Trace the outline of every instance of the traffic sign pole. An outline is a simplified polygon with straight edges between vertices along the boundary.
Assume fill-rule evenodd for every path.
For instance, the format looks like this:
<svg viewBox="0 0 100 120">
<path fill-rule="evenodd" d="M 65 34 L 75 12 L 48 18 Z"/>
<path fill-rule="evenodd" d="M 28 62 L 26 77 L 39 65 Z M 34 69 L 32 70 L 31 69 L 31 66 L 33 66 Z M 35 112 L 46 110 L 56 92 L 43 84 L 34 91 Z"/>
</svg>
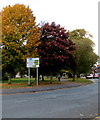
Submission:
<svg viewBox="0 0 100 120">
<path fill-rule="evenodd" d="M 36 71 L 37 77 L 37 87 L 38 85 L 38 67 L 35 69 L 37 69 L 37 73 Z"/>
<path fill-rule="evenodd" d="M 31 84 L 30 79 L 30 68 L 28 68 L 28 85 L 30 85 Z"/>
</svg>

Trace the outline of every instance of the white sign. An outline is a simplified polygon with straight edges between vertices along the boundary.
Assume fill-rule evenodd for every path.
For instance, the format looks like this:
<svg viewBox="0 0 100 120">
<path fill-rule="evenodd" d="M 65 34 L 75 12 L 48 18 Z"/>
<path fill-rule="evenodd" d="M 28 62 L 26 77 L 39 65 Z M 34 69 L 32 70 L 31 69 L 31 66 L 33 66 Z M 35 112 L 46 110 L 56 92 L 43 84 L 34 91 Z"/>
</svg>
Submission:
<svg viewBox="0 0 100 120">
<path fill-rule="evenodd" d="M 27 58 L 27 68 L 38 68 L 39 66 L 39 58 Z"/>
</svg>

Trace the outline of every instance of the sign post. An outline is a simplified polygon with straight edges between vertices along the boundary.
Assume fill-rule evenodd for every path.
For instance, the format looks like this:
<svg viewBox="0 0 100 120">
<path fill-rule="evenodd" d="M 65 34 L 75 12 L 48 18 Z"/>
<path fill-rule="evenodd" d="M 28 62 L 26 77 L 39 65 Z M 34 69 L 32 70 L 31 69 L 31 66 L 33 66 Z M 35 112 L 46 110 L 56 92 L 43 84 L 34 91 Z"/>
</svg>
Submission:
<svg viewBox="0 0 100 120">
<path fill-rule="evenodd" d="M 30 68 L 28 68 L 28 85 L 31 85 L 30 76 Z"/>
<path fill-rule="evenodd" d="M 27 62 L 28 74 L 28 78 L 29 76 L 28 81 L 28 85 L 32 84 L 31 83 L 30 78 L 30 68 L 36 68 L 36 72 L 37 80 L 37 87 L 38 85 L 38 72 L 39 62 L 39 58 L 27 58 Z"/>
<path fill-rule="evenodd" d="M 35 69 L 37 69 L 37 73 L 36 71 L 37 77 L 37 87 L 38 85 L 38 67 Z"/>
</svg>

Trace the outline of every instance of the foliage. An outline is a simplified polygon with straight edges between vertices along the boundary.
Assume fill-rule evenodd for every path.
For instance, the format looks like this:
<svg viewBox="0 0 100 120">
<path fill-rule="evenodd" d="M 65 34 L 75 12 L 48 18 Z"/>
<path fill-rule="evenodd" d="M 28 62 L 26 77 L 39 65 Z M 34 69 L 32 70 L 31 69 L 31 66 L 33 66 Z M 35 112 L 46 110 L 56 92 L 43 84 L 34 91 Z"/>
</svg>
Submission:
<svg viewBox="0 0 100 120">
<path fill-rule="evenodd" d="M 75 60 L 74 57 L 74 53 L 76 48 L 74 43 L 70 40 L 69 39 L 69 35 L 68 31 L 67 31 L 62 27 L 60 25 L 56 25 L 53 21 L 51 24 L 47 23 L 44 24 L 41 28 L 42 33 L 40 39 L 40 45 L 38 47 L 38 53 L 41 59 L 40 68 L 41 73 L 46 74 L 54 74 L 60 70 L 65 68 L 67 67 L 71 67 L 72 65 L 71 63 Z"/>
<path fill-rule="evenodd" d="M 96 62 L 97 62 L 98 58 L 98 56 L 94 53 L 93 49 L 94 45 L 95 45 L 91 39 L 92 35 L 91 35 L 83 29 L 77 29 L 70 32 L 70 39 L 74 42 L 76 43 L 77 48 L 75 54 L 77 58 L 78 64 L 77 69 L 77 73 L 79 74 L 84 73 L 88 73 Z"/>
<path fill-rule="evenodd" d="M 40 30 L 36 24 L 34 15 L 33 14 L 30 8 L 25 6 L 26 5 L 20 4 L 15 4 L 14 6 L 10 6 L 10 5 L 4 8 L 3 9 L 0 14 L 2 17 L 2 52 L 3 69 L 3 73 L 9 73 L 10 78 L 13 74 L 15 75 L 23 66 L 23 64 L 26 64 L 26 60 L 24 60 L 28 57 L 33 57 L 36 53 L 36 49 L 35 49 L 38 44 L 37 41 L 39 40 L 40 34 Z"/>
</svg>

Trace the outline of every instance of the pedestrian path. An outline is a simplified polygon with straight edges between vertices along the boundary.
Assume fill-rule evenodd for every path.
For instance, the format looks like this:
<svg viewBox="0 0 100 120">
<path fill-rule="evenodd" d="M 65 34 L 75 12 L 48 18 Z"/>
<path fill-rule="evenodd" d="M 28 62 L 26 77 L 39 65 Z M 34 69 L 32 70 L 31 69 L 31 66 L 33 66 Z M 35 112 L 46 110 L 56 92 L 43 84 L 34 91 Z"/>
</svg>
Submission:
<svg viewBox="0 0 100 120">
<path fill-rule="evenodd" d="M 10 89 L 3 89 L 2 91 L 2 95 L 11 94 L 25 93 L 33 92 L 46 91 L 59 89 L 68 88 L 75 87 L 82 86 L 82 84 L 74 83 L 68 83 L 68 84 L 54 85 L 53 85 L 39 86 L 31 88 L 24 88 Z"/>
</svg>

